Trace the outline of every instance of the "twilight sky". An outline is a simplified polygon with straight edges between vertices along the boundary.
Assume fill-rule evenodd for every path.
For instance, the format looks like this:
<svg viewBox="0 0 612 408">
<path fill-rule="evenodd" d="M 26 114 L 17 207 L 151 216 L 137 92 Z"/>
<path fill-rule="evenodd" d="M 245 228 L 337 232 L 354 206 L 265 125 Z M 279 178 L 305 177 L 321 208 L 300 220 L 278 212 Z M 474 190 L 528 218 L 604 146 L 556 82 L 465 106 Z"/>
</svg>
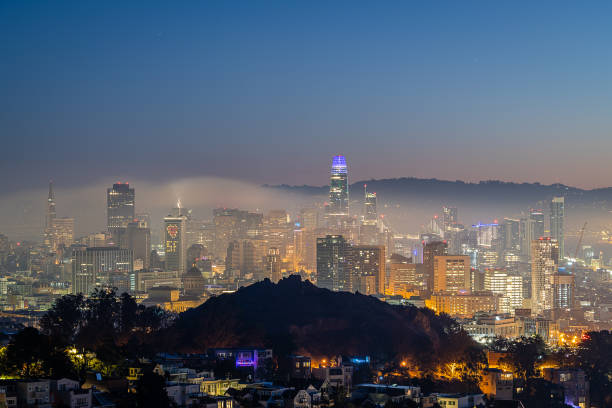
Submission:
<svg viewBox="0 0 612 408">
<path fill-rule="evenodd" d="M 258 183 L 326 184 L 331 157 L 339 152 L 347 155 L 351 180 L 407 176 L 470 180 L 493 179 L 521 181 L 560 182 L 581 187 L 612 186 L 612 167 L 612 2 L 376 1 L 98 1 L 4 1 L 0 5 L 0 182 L 5 192 L 44 187 L 50 177 L 60 185 L 89 185 L 104 180 L 166 181 L 187 177 L 219 177 Z"/>
</svg>

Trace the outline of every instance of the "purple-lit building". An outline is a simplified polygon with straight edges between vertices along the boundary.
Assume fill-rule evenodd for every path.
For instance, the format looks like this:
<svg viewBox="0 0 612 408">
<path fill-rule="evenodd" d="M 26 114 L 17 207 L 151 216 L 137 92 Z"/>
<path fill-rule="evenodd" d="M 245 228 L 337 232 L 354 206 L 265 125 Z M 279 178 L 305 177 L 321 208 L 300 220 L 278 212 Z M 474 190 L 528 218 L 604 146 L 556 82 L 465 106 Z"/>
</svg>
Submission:
<svg viewBox="0 0 612 408">
<path fill-rule="evenodd" d="M 237 367 L 252 367 L 255 369 L 266 360 L 271 360 L 273 357 L 272 349 L 244 348 L 216 348 L 212 349 L 209 349 L 208 353 L 210 357 L 218 360 L 234 360 Z"/>
</svg>

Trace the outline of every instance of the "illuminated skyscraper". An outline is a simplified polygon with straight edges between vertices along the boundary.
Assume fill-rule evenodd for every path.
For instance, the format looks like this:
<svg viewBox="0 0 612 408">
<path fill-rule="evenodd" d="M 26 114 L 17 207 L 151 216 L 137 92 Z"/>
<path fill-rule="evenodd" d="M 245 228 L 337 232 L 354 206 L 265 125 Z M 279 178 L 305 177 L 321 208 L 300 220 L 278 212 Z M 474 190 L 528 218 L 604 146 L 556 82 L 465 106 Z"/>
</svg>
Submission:
<svg viewBox="0 0 612 408">
<path fill-rule="evenodd" d="M 442 241 L 433 241 L 428 243 L 423 242 L 424 245 L 423 250 L 423 268 L 425 284 L 425 289 L 431 292 L 434 288 L 434 257 L 447 255 L 447 243 Z"/>
<path fill-rule="evenodd" d="M 551 202 L 550 211 L 550 229 L 551 237 L 557 240 L 559 245 L 559 254 L 561 260 L 565 256 L 564 247 L 564 197 L 554 197 Z"/>
<path fill-rule="evenodd" d="M 364 216 L 363 225 L 377 225 L 378 218 L 377 213 L 377 196 L 375 192 L 369 193 L 367 190 L 367 185 L 364 185 Z"/>
<path fill-rule="evenodd" d="M 187 248 L 185 236 L 187 216 L 182 213 L 180 207 L 177 212 L 164 218 L 165 246 L 165 252 L 166 270 L 171 271 L 178 271 L 181 275 L 186 272 L 187 267 L 186 262 L 186 256 Z"/>
<path fill-rule="evenodd" d="M 453 227 L 457 226 L 458 220 L 458 211 L 456 207 L 448 207 L 444 206 L 443 209 L 442 222 L 443 226 L 443 230 L 446 231 Z"/>
<path fill-rule="evenodd" d="M 434 292 L 447 291 L 456 292 L 460 290 L 470 290 L 471 286 L 471 265 L 469 256 L 460 256 L 448 255 L 446 256 L 434 256 L 434 283 L 433 288 Z"/>
<path fill-rule="evenodd" d="M 554 304 L 553 281 L 554 275 L 557 274 L 559 257 L 559 245 L 556 239 L 552 239 L 549 237 L 542 237 L 532 242 L 531 249 L 532 288 L 531 306 L 534 313 L 539 313 L 543 311 L 552 309 Z"/>
<path fill-rule="evenodd" d="M 268 249 L 268 252 L 266 260 L 266 264 L 267 274 L 273 283 L 277 283 L 282 278 L 281 269 L 281 258 L 279 249 L 273 247 Z"/>
<path fill-rule="evenodd" d="M 327 235 L 326 238 L 317 238 L 317 286 L 335 291 L 348 291 L 350 283 L 346 261 L 346 254 L 348 245 L 343 236 L 339 235 Z"/>
<path fill-rule="evenodd" d="M 72 290 L 73 294 L 83 293 L 85 295 L 89 295 L 98 284 L 105 285 L 111 284 L 111 279 L 112 275 L 119 275 L 127 278 L 133 271 L 133 259 L 131 250 L 123 249 L 116 247 L 83 247 L 79 248 L 75 248 L 72 253 Z"/>
<path fill-rule="evenodd" d="M 358 291 L 364 294 L 385 294 L 385 246 L 378 246 L 360 245 L 347 247 L 346 258 L 350 285 L 346 290 L 354 292 Z"/>
<path fill-rule="evenodd" d="M 115 183 L 112 188 L 107 189 L 107 227 L 109 232 L 115 237 L 118 235 L 116 230 L 126 228 L 128 224 L 134 220 L 135 216 L 135 193 L 134 189 L 130 187 L 128 183 Z"/>
<path fill-rule="evenodd" d="M 348 179 L 347 164 L 344 156 L 338 155 L 333 158 L 331 171 L 329 203 L 328 211 L 329 215 L 336 215 L 345 216 L 349 215 L 349 200 Z"/>
<path fill-rule="evenodd" d="M 56 209 L 55 196 L 53 190 L 53 183 L 51 180 L 49 183 L 49 190 L 47 202 L 47 208 L 45 221 L 44 240 L 44 244 L 48 247 L 52 247 L 54 239 L 54 223 L 56 216 Z"/>
<path fill-rule="evenodd" d="M 533 235 L 531 239 L 532 240 L 545 236 L 544 218 L 544 214 L 543 210 L 537 209 L 530 209 L 529 217 L 533 222 Z"/>
</svg>

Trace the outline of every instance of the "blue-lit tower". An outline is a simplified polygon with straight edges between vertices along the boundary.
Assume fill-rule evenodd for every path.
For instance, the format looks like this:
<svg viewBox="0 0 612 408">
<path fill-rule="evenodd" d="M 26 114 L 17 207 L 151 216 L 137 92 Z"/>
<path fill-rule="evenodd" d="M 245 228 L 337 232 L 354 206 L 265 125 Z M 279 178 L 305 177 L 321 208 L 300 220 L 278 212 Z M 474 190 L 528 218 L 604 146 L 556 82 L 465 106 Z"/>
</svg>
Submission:
<svg viewBox="0 0 612 408">
<path fill-rule="evenodd" d="M 345 157 L 341 155 L 338 155 L 333 158 L 331 172 L 329 204 L 328 213 L 331 215 L 349 216 L 349 201 L 348 178 L 347 166 Z"/>
</svg>

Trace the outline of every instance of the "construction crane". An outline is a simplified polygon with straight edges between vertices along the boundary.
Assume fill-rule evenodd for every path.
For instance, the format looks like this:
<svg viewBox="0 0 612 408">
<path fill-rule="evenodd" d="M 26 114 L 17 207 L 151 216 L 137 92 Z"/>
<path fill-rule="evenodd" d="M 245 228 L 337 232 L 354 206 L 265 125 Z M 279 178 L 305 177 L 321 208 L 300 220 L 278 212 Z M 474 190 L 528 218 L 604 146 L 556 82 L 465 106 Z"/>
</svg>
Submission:
<svg viewBox="0 0 612 408">
<path fill-rule="evenodd" d="M 576 276 L 575 275 L 575 268 L 576 268 L 578 252 L 582 242 L 584 233 L 587 225 L 587 222 L 585 221 L 584 225 L 583 225 L 579 235 L 579 239 L 576 248 L 574 256 L 574 262 L 572 266 L 572 275 Z"/>
</svg>

